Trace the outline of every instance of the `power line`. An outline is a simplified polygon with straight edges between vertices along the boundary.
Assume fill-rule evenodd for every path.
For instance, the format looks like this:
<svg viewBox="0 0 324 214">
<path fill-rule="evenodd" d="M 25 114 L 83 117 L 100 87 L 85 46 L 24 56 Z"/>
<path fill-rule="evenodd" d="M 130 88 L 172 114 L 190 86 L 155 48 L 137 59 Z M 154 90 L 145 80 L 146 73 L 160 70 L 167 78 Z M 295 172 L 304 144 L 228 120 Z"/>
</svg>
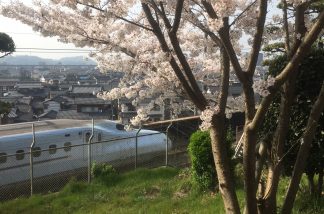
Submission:
<svg viewBox="0 0 324 214">
<path fill-rule="evenodd" d="M 15 53 L 44 53 L 51 54 L 49 53 L 57 54 L 55 53 L 70 54 L 86 54 L 89 52 L 83 52 L 77 51 L 73 52 L 69 51 L 70 52 L 62 51 L 64 52 L 60 51 L 15 51 Z"/>
<path fill-rule="evenodd" d="M 78 51 L 82 52 L 97 51 L 93 49 L 86 49 L 70 48 L 16 48 L 16 50 L 46 50 L 57 51 L 55 50 L 62 51 Z"/>
</svg>

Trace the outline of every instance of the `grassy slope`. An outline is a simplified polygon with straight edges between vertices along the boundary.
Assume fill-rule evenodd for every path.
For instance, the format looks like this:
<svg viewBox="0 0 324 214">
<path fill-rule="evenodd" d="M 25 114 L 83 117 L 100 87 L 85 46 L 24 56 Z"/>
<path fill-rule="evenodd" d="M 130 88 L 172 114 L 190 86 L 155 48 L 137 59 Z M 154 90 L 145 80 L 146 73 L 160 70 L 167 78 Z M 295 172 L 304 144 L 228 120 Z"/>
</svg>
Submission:
<svg viewBox="0 0 324 214">
<path fill-rule="evenodd" d="M 99 180 L 94 181 L 90 186 L 85 183 L 72 182 L 64 188 L 65 189 L 58 193 L 49 194 L 45 196 L 35 196 L 29 199 L 19 199 L 3 203 L 0 203 L 0 213 L 31 213 L 35 214 L 40 213 L 101 213 L 164 213 L 224 213 L 220 194 L 202 193 L 192 188 L 188 173 L 174 168 L 158 168 L 160 169 L 146 170 L 142 169 L 132 172 L 120 175 L 111 176 L 103 181 Z M 317 213 L 303 205 L 297 205 L 296 211 L 302 206 L 304 207 L 304 211 L 295 213 Z M 243 197 L 243 191 L 239 189 L 238 194 L 241 202 Z M 317 209 L 321 209 L 320 205 L 316 205 Z"/>
</svg>

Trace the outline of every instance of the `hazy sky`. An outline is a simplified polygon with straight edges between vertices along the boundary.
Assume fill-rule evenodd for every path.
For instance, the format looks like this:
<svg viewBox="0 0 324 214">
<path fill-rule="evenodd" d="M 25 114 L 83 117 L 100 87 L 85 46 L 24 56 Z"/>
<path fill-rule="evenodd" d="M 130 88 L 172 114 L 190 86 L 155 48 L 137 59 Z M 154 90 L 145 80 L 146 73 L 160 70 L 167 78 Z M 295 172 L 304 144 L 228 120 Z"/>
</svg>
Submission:
<svg viewBox="0 0 324 214">
<path fill-rule="evenodd" d="M 41 57 L 46 58 L 52 58 L 56 59 L 64 57 L 75 56 L 87 56 L 87 53 L 83 51 L 79 53 L 77 50 L 82 50 L 81 48 L 77 48 L 72 44 L 65 44 L 57 41 L 57 37 L 43 37 L 38 33 L 33 31 L 31 27 L 13 19 L 5 18 L 7 17 L 0 16 L 0 32 L 4 32 L 11 36 L 14 41 L 16 45 L 17 51 L 12 55 L 32 55 Z M 76 50 L 39 50 L 25 49 L 28 48 L 34 48 L 57 49 L 78 49 Z M 90 50 L 88 49 L 82 49 L 85 50 Z"/>
</svg>

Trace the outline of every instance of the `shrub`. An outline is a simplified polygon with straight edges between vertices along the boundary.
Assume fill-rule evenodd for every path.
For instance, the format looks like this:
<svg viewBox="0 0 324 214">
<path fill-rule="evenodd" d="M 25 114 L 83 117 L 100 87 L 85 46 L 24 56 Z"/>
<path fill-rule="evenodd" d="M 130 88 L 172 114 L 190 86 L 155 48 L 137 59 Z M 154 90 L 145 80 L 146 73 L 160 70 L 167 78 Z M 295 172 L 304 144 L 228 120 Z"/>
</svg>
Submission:
<svg viewBox="0 0 324 214">
<path fill-rule="evenodd" d="M 215 190 L 217 187 L 217 176 L 215 168 L 214 161 L 212 153 L 212 148 L 211 144 L 210 133 L 208 132 L 197 131 L 190 136 L 190 141 L 188 149 L 191 160 L 192 170 L 192 176 L 194 183 L 196 183 L 201 190 L 208 190 L 206 189 Z M 228 128 L 226 135 L 226 143 L 228 155 L 230 157 L 234 156 L 234 152 L 231 146 L 232 146 L 235 140 L 234 134 L 232 130 Z M 231 171 L 234 177 L 234 171 L 236 163 L 232 158 L 230 165 Z"/>
<path fill-rule="evenodd" d="M 116 170 L 110 165 L 106 163 L 93 163 L 91 169 L 92 176 L 95 178 L 106 177 L 113 175 L 116 175 Z"/>
<path fill-rule="evenodd" d="M 208 132 L 197 131 L 191 135 L 188 149 L 191 160 L 192 168 L 192 176 L 193 180 L 202 190 L 213 189 L 217 186 L 216 179 L 216 172 L 213 159 L 211 144 L 211 140 Z"/>
</svg>

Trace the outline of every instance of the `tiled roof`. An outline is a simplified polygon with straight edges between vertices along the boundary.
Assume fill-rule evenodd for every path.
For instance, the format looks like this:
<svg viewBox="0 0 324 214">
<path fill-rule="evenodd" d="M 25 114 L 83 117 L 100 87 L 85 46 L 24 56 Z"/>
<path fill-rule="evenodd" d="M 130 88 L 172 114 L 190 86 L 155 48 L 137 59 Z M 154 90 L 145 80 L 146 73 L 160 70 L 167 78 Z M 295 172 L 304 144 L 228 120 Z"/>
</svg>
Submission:
<svg viewBox="0 0 324 214">
<path fill-rule="evenodd" d="M 44 113 L 38 116 L 38 118 L 50 118 L 55 119 L 57 116 L 58 112 L 53 110 L 51 110 L 49 111 Z"/>
<path fill-rule="evenodd" d="M 98 119 L 107 119 L 108 115 L 104 113 L 98 114 L 90 114 L 78 112 L 75 110 L 69 110 L 65 111 L 59 111 L 57 115 L 57 119 L 71 119 L 86 120 L 93 119 L 91 118 Z"/>
<path fill-rule="evenodd" d="M 18 81 L 19 83 L 19 80 L 17 79 L 1 79 L 0 82 L 0 86 L 15 86 Z"/>
<path fill-rule="evenodd" d="M 33 97 L 23 97 L 17 101 L 20 103 L 21 103 L 25 104 L 30 105 L 32 98 Z"/>
<path fill-rule="evenodd" d="M 74 104 L 111 104 L 111 101 L 104 100 L 99 98 L 94 97 L 92 98 L 75 98 L 74 100 Z"/>
<path fill-rule="evenodd" d="M 20 89 L 26 88 L 28 89 L 33 88 L 43 88 L 42 84 L 37 82 L 35 83 L 18 83 L 17 82 L 16 87 Z"/>
<path fill-rule="evenodd" d="M 72 92 L 71 93 L 81 94 L 88 93 L 92 94 L 93 93 L 97 93 L 101 91 L 102 91 L 102 87 L 90 87 L 92 86 L 86 87 L 81 87 L 75 86 L 72 88 Z"/>
</svg>

